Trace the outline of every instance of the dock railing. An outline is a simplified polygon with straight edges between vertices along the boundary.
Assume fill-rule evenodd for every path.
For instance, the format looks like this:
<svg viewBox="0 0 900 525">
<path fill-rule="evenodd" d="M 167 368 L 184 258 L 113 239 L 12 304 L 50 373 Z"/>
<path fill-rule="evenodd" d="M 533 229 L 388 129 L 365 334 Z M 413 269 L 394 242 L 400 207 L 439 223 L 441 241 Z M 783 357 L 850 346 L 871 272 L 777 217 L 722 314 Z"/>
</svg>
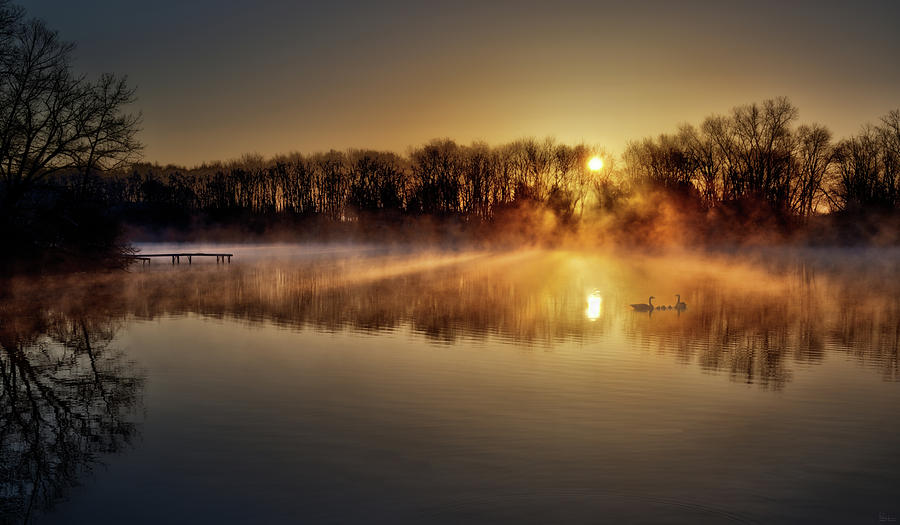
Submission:
<svg viewBox="0 0 900 525">
<path fill-rule="evenodd" d="M 171 258 L 172 265 L 179 264 L 182 257 L 186 257 L 189 265 L 194 257 L 216 257 L 216 262 L 224 264 L 226 263 L 230 264 L 233 253 L 211 253 L 195 252 L 193 253 L 183 252 L 180 253 L 140 254 L 128 256 L 135 260 L 140 260 L 144 264 L 150 264 L 151 258 L 158 257 L 164 257 Z"/>
</svg>

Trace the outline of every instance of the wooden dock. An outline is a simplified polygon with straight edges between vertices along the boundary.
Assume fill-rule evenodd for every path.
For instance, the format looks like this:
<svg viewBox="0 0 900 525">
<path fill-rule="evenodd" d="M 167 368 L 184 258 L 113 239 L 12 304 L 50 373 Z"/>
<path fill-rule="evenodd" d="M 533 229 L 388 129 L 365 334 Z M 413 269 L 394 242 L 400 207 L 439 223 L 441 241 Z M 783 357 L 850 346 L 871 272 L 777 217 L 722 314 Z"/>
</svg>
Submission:
<svg viewBox="0 0 900 525">
<path fill-rule="evenodd" d="M 185 252 L 183 253 L 172 253 L 150 254 L 139 254 L 130 256 L 132 259 L 141 261 L 143 266 L 144 263 L 150 264 L 151 258 L 158 257 L 162 257 L 171 258 L 172 265 L 179 264 L 182 257 L 187 257 L 188 264 L 192 264 L 192 257 L 216 257 L 216 262 L 224 264 L 226 263 L 230 264 L 233 253 L 201 253 L 203 252 L 189 253 Z"/>
</svg>

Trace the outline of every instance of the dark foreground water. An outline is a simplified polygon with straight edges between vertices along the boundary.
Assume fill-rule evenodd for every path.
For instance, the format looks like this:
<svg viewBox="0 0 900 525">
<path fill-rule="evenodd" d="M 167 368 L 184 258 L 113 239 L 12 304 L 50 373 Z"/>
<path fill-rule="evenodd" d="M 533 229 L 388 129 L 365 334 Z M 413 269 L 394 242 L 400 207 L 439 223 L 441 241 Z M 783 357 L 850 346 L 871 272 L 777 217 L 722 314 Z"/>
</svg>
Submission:
<svg viewBox="0 0 900 525">
<path fill-rule="evenodd" d="M 124 273 L 3 281 L 0 301 L 0 515 L 8 522 L 79 523 L 883 523 L 900 518 L 900 252 L 767 252 L 737 257 L 630 257 L 557 251 L 400 253 L 375 250 L 237 246 L 232 265 L 156 263 Z M 655 304 L 675 305 L 677 292 L 688 308 L 636 313 L 627 306 L 656 295 Z"/>
</svg>

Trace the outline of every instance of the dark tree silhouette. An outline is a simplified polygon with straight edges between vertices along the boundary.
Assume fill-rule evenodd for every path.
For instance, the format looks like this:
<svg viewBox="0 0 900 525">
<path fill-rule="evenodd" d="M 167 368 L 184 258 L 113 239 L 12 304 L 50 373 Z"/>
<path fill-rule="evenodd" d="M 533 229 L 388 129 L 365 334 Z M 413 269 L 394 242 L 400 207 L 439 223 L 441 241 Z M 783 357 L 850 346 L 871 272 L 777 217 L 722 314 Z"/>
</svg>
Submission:
<svg viewBox="0 0 900 525">
<path fill-rule="evenodd" d="M 900 204 L 900 111 L 896 110 L 883 117 L 881 126 L 866 126 L 859 135 L 843 141 L 837 147 L 837 163 L 838 169 L 829 196 L 829 200 L 835 209 L 856 212 L 873 207 L 880 210 L 895 210 Z"/>
<path fill-rule="evenodd" d="M 124 110 L 134 99 L 134 93 L 124 78 L 104 74 L 94 83 L 74 73 L 71 67 L 73 44 L 61 40 L 58 34 L 38 19 L 27 20 L 23 10 L 4 1 L 0 3 L 0 229 L 11 251 L 37 252 L 58 248 L 68 242 L 59 235 L 67 230 L 59 230 L 49 237 L 38 237 L 42 233 L 54 233 L 52 226 L 36 223 L 68 220 L 88 231 L 108 233 L 104 228 L 96 228 L 95 217 L 85 213 L 91 176 L 97 171 L 117 167 L 134 160 L 141 147 L 136 138 L 140 117 Z M 40 186 L 50 175 L 68 170 L 80 173 L 79 194 L 60 197 L 53 190 Z M 87 238 L 87 244 L 95 244 L 102 240 L 111 245 L 112 239 Z M 70 205 L 81 200 L 79 207 Z"/>
</svg>

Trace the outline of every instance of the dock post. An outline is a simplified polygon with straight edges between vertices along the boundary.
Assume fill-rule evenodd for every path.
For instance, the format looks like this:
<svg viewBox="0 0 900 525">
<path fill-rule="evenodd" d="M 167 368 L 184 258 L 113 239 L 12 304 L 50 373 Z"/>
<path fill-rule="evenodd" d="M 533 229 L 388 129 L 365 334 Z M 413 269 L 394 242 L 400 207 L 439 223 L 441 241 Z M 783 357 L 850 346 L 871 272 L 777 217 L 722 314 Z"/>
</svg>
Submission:
<svg viewBox="0 0 900 525">
<path fill-rule="evenodd" d="M 172 259 L 172 265 L 176 264 L 175 263 L 175 257 L 173 254 L 171 261 Z"/>
<path fill-rule="evenodd" d="M 231 260 L 231 255 L 226 256 L 228 257 L 228 264 L 230 264 Z"/>
<path fill-rule="evenodd" d="M 192 264 L 192 256 L 190 255 L 188 255 L 188 259 L 189 265 Z"/>
</svg>

